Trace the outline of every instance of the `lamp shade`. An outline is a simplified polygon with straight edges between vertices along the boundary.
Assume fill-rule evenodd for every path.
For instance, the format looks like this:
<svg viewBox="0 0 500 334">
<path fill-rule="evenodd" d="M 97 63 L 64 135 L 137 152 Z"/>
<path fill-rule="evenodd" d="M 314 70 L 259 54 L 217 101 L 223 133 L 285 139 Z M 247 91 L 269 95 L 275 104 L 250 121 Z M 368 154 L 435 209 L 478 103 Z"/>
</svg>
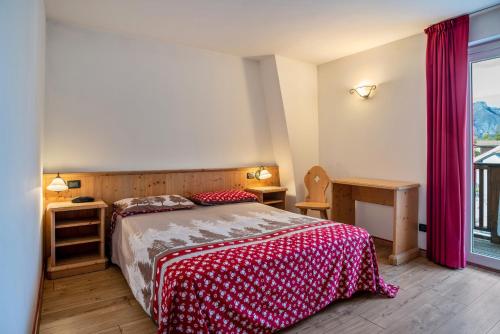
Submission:
<svg viewBox="0 0 500 334">
<path fill-rule="evenodd" d="M 65 181 L 60 177 L 59 172 L 57 175 L 47 187 L 47 190 L 58 192 L 64 191 L 68 190 L 68 187 Z"/>
<path fill-rule="evenodd" d="M 349 91 L 351 94 L 355 93 L 359 96 L 365 99 L 369 98 L 372 92 L 376 89 L 376 85 L 361 85 L 354 88 Z"/>
<path fill-rule="evenodd" d="M 259 180 L 263 180 L 268 179 L 272 177 L 272 175 L 269 171 L 262 167 L 255 173 L 256 178 Z"/>
</svg>

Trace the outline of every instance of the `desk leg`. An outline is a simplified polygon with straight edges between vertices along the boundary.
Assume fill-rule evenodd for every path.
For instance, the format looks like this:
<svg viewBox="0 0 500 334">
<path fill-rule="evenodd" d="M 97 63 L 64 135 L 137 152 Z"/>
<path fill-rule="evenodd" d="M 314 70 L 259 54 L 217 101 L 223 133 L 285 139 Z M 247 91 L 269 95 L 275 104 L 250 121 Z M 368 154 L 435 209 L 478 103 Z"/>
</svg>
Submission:
<svg viewBox="0 0 500 334">
<path fill-rule="evenodd" d="M 406 262 L 418 256 L 418 188 L 412 188 L 410 189 L 398 190 L 394 192 L 394 205 L 393 228 L 393 251 L 389 258 L 390 263 L 394 265 L 398 265 Z"/>
<path fill-rule="evenodd" d="M 352 187 L 348 185 L 337 184 L 333 183 L 332 186 L 332 199 L 331 220 L 339 222 L 346 224 L 355 225 L 355 202 L 352 197 Z"/>
</svg>

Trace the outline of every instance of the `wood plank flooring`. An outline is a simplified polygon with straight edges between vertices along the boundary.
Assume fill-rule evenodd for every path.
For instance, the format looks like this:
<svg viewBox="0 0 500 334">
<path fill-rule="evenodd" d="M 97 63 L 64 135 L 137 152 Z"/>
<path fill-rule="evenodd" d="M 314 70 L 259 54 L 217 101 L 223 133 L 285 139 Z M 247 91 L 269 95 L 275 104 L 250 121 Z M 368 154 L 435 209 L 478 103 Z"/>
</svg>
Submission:
<svg viewBox="0 0 500 334">
<path fill-rule="evenodd" d="M 423 258 L 418 258 L 409 263 L 397 267 L 389 265 L 387 259 L 390 249 L 383 245 L 377 245 L 381 273 L 386 281 L 398 284 L 401 288 L 397 298 L 391 299 L 369 294 L 362 294 L 349 300 L 334 303 L 315 315 L 282 332 L 287 334 L 296 333 L 318 334 L 323 333 L 371 333 L 439 333 L 468 334 L 477 333 L 500 334 L 500 274 L 472 267 L 457 271 L 446 269 L 432 263 Z M 70 333 L 81 334 L 88 333 L 111 334 L 156 333 L 156 328 L 135 300 L 118 267 L 113 266 L 104 271 L 50 281 L 45 280 L 40 334 Z"/>
</svg>

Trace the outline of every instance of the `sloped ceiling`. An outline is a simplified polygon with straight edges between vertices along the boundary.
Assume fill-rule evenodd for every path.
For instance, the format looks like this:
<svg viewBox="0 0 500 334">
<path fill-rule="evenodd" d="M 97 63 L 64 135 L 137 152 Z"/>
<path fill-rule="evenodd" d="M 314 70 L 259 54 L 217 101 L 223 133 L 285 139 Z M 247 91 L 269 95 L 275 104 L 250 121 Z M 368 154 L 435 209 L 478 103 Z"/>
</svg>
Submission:
<svg viewBox="0 0 500 334">
<path fill-rule="evenodd" d="M 467 13 L 496 4 L 499 0 L 376 0 L 313 0 L 107 0 L 46 0 L 47 15 L 50 19 L 96 29 L 155 39 L 247 57 L 277 54 L 317 64 L 322 63 L 422 32 L 425 27 L 440 20 Z"/>
</svg>

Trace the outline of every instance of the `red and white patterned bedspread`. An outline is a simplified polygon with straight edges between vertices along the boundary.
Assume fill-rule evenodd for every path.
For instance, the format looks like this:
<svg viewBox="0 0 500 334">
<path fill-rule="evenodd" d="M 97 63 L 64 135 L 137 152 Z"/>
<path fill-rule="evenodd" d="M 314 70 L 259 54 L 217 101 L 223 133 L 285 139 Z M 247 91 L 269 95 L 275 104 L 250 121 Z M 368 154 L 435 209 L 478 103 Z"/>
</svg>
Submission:
<svg viewBox="0 0 500 334">
<path fill-rule="evenodd" d="M 398 290 L 396 286 L 385 283 L 379 275 L 373 240 L 365 230 L 357 227 L 326 221 L 294 227 L 263 236 L 194 247 L 167 254 L 158 259 L 154 287 L 153 315 L 159 325 L 159 333 L 270 333 L 289 326 L 313 314 L 336 300 L 348 298 L 358 291 L 368 291 L 394 298 Z"/>
</svg>

